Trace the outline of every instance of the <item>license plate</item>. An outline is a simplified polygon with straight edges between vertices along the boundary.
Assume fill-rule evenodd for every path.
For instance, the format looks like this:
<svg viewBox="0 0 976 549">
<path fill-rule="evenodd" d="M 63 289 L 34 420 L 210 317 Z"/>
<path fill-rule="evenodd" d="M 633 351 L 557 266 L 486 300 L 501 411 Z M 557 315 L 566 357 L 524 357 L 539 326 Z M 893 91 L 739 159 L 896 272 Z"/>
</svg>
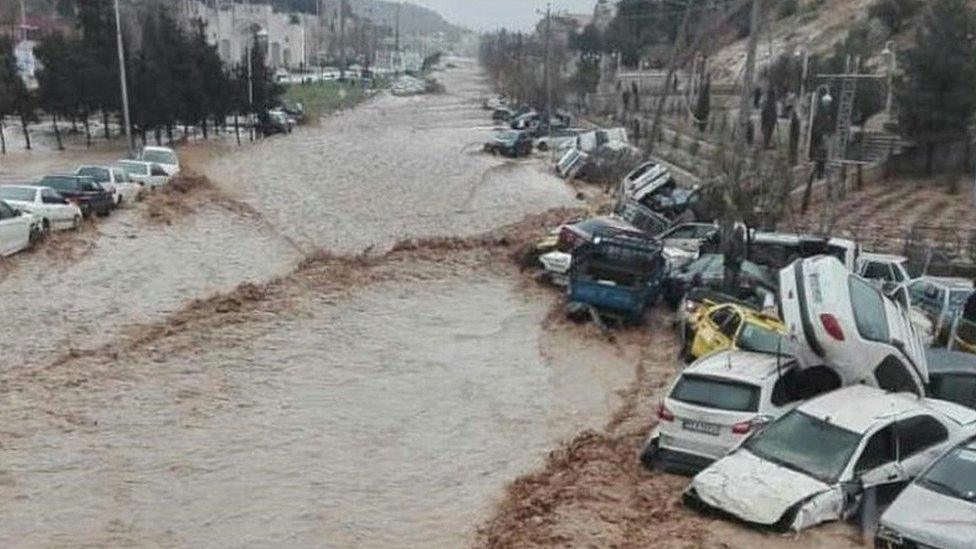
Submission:
<svg viewBox="0 0 976 549">
<path fill-rule="evenodd" d="M 700 421 L 690 420 L 683 420 L 683 428 L 686 430 L 702 433 L 714 436 L 718 436 L 720 431 L 720 426 L 716 424 L 713 424 Z"/>
</svg>

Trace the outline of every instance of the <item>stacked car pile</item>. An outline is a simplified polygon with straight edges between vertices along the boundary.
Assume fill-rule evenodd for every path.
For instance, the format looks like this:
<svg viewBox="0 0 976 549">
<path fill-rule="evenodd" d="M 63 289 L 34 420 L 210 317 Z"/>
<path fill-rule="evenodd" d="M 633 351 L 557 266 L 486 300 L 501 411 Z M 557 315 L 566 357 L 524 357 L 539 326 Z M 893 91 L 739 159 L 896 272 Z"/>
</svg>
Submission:
<svg viewBox="0 0 976 549">
<path fill-rule="evenodd" d="M 137 160 L 120 160 L 111 166 L 83 165 L 70 174 L 56 174 L 43 177 L 40 181 L 21 184 L 0 185 L 0 257 L 11 255 L 31 247 L 51 231 L 80 228 L 83 220 L 92 216 L 108 216 L 112 210 L 136 202 L 146 191 L 152 191 L 168 182 L 169 178 L 180 171 L 179 159 L 172 149 L 161 147 L 145 147 Z"/>
<path fill-rule="evenodd" d="M 566 224 L 539 246 L 539 260 L 548 279 L 567 288 L 570 313 L 585 310 L 605 327 L 609 318 L 638 323 L 659 295 L 676 308 L 682 360 L 691 363 L 674 378 L 656 411 L 657 422 L 639 455 L 648 468 L 695 474 L 684 495 L 685 502 L 694 508 L 767 528 L 800 530 L 826 521 L 860 518 L 867 527 L 876 524 L 880 509 L 879 545 L 913 547 L 973 547 L 976 532 L 976 356 L 932 346 L 965 340 L 963 325 L 967 312 L 976 316 L 972 282 L 913 276 L 905 258 L 863 252 L 858 244 L 846 239 L 755 231 L 741 226 L 725 232 L 702 216 L 697 189 L 677 186 L 663 166 L 648 162 L 623 179 L 615 212 Z M 717 252 L 738 250 L 734 259 Z"/>
</svg>

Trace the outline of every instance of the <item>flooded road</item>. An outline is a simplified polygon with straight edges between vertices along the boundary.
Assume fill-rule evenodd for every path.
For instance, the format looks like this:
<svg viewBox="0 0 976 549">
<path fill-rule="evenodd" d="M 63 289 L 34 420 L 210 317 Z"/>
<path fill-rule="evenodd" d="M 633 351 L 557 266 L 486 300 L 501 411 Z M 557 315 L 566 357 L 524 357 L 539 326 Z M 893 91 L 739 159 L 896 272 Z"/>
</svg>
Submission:
<svg viewBox="0 0 976 549">
<path fill-rule="evenodd" d="M 477 150 L 488 132 L 487 113 L 479 109 L 480 76 L 472 63 L 440 75 L 449 90 L 444 95 L 406 99 L 385 97 L 289 137 L 238 149 L 223 144 L 184 150 L 188 165 L 211 176 L 223 198 L 201 203 L 166 223 L 148 222 L 144 205 L 118 214 L 79 236 L 65 258 L 39 252 L 8 261 L 0 278 L 0 373 L 0 497 L 4 511 L 2 546 L 269 546 L 453 547 L 465 544 L 510 479 L 541 464 L 547 450 L 578 431 L 605 423 L 634 373 L 625 356 L 551 338 L 542 327 L 550 304 L 528 299 L 515 271 L 489 256 L 458 262 L 460 251 L 422 250 L 387 269 L 379 280 L 360 284 L 356 265 L 339 274 L 345 283 L 337 289 L 335 272 L 314 279 L 295 266 L 305 254 L 323 248 L 339 253 L 383 249 L 404 238 L 473 235 L 553 207 L 575 204 L 574 193 L 533 161 L 510 162 L 483 156 Z M 242 306 L 235 298 L 204 311 L 187 304 L 247 282 L 283 277 L 273 297 L 257 294 Z"/>
</svg>

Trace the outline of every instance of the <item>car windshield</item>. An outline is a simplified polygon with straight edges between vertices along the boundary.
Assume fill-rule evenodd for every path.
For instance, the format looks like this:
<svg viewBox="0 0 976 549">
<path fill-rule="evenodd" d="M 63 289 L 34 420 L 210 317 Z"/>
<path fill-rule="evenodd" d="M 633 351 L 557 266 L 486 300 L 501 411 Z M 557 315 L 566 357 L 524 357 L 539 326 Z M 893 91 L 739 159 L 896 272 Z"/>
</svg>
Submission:
<svg viewBox="0 0 976 549">
<path fill-rule="evenodd" d="M 762 432 L 756 435 L 745 444 L 745 448 L 756 456 L 782 466 L 813 477 L 827 484 L 832 484 L 836 482 L 856 449 L 861 439 L 860 435 L 795 410 L 770 425 Z"/>
<path fill-rule="evenodd" d="M 852 275 L 849 279 L 849 284 L 853 313 L 858 331 L 863 338 L 871 341 L 888 342 L 890 338 L 887 315 L 882 294 L 874 287 L 864 280 Z"/>
<path fill-rule="evenodd" d="M 109 170 L 105 168 L 88 166 L 86 167 L 79 168 L 76 173 L 77 175 L 88 176 L 98 183 L 108 182 L 110 179 L 110 175 Z"/>
<path fill-rule="evenodd" d="M 125 172 L 131 175 L 149 175 L 149 164 L 144 164 L 130 163 L 126 162 L 118 164 Z"/>
<path fill-rule="evenodd" d="M 751 351 L 769 354 L 785 354 L 789 347 L 781 334 L 765 327 L 747 322 L 744 325 L 740 333 L 738 347 L 743 350 Z"/>
<path fill-rule="evenodd" d="M 67 191 L 74 191 L 80 189 L 80 180 L 70 177 L 45 177 L 41 182 L 41 186 L 49 187 L 56 190 Z"/>
<path fill-rule="evenodd" d="M 11 201 L 20 201 L 33 202 L 35 198 L 35 189 L 19 187 L 0 187 L 0 199 Z"/>
<path fill-rule="evenodd" d="M 688 404 L 722 410 L 744 412 L 758 412 L 760 390 L 758 386 L 727 380 L 690 374 L 681 376 L 670 396 L 671 399 Z"/>
<path fill-rule="evenodd" d="M 929 393 L 932 398 L 952 402 L 970 408 L 976 408 L 976 374 L 934 374 L 930 375 Z"/>
<path fill-rule="evenodd" d="M 950 451 L 940 459 L 924 474 L 920 477 L 917 483 L 922 486 L 945 495 L 971 502 L 976 502 L 976 449 L 969 447 L 960 447 Z"/>
<path fill-rule="evenodd" d="M 149 150 L 143 151 L 142 159 L 144 161 L 170 165 L 174 165 L 178 163 L 175 156 L 173 153 L 167 151 Z"/>
</svg>

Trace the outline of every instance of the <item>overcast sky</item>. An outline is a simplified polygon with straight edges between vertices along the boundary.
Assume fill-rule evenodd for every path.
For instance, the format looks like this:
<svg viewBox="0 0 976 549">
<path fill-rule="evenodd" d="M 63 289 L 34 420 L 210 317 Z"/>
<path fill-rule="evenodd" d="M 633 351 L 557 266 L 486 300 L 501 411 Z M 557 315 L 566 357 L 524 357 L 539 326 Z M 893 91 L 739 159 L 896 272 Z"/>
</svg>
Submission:
<svg viewBox="0 0 976 549">
<path fill-rule="evenodd" d="M 500 27 L 527 29 L 534 25 L 540 18 L 535 10 L 545 10 L 547 0 L 408 0 L 409 2 L 428 7 L 437 11 L 452 23 L 464 26 L 474 30 L 491 30 Z M 552 0 L 554 10 L 576 13 L 591 13 L 597 0 Z"/>
</svg>

